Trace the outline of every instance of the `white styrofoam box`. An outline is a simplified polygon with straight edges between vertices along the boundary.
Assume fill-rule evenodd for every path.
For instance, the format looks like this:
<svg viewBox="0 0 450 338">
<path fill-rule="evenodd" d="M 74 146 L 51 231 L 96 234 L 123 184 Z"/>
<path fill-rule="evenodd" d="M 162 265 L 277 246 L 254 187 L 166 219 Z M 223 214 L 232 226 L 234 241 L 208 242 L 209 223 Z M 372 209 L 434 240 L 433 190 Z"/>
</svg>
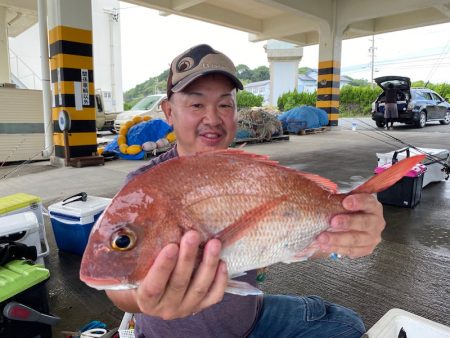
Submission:
<svg viewBox="0 0 450 338">
<path fill-rule="evenodd" d="M 29 211 L 5 216 L 0 216 L 0 242 L 12 241 L 21 243 L 30 246 L 35 246 L 38 254 L 42 253 L 42 250 L 39 232 L 40 226 L 35 213 Z M 44 264 L 43 257 L 39 257 L 36 262 L 40 264 Z"/>
<path fill-rule="evenodd" d="M 408 338 L 450 338 L 450 327 L 444 325 L 406 311 L 401 309 L 394 308 L 390 310 L 377 322 L 367 331 L 366 335 L 370 338 L 398 338 L 400 330 L 403 328 Z"/>
<path fill-rule="evenodd" d="M 432 182 L 437 182 L 441 181 L 445 179 L 446 175 L 442 170 L 444 166 L 434 160 L 426 158 L 423 163 L 427 166 L 427 171 L 425 172 L 422 187 L 424 187 Z M 444 162 L 447 162 L 449 155 L 449 150 L 444 149 L 422 148 L 417 148 L 420 150 L 430 154 Z M 385 153 L 377 153 L 376 155 L 378 159 L 378 166 L 382 166 L 383 164 L 392 163 L 392 158 L 394 155 L 395 151 Z M 422 153 L 412 148 L 410 150 L 410 156 L 418 155 Z M 398 153 L 397 159 L 400 160 L 404 159 L 406 156 L 406 152 Z"/>
</svg>

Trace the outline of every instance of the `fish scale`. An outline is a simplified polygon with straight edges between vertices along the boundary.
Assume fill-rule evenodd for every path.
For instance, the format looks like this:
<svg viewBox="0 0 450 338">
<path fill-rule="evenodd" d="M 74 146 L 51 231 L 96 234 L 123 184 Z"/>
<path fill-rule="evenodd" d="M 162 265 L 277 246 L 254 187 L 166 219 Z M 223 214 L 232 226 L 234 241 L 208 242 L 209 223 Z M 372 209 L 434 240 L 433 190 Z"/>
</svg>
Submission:
<svg viewBox="0 0 450 338">
<path fill-rule="evenodd" d="M 175 158 L 162 163 L 130 180 L 117 194 L 93 227 L 81 264 L 80 278 L 90 286 L 101 289 L 120 289 L 136 287 L 145 276 L 161 249 L 169 243 L 179 243 L 184 233 L 192 229 L 199 231 L 205 243 L 208 239 L 217 238 L 222 241 L 221 258 L 226 262 L 230 276 L 239 275 L 246 271 L 267 266 L 274 263 L 300 261 L 314 253 L 314 246 L 310 246 L 316 236 L 329 228 L 330 219 L 335 215 L 346 212 L 342 206 L 342 201 L 348 194 L 338 194 L 336 184 L 322 177 L 281 166 L 263 156 L 248 153 L 238 150 L 228 149 Z M 424 156 L 417 156 L 401 161 L 384 172 L 372 178 L 349 193 L 374 193 L 385 189 L 403 177 Z M 244 294 L 260 291 L 242 282 L 229 281 L 229 292 Z"/>
</svg>

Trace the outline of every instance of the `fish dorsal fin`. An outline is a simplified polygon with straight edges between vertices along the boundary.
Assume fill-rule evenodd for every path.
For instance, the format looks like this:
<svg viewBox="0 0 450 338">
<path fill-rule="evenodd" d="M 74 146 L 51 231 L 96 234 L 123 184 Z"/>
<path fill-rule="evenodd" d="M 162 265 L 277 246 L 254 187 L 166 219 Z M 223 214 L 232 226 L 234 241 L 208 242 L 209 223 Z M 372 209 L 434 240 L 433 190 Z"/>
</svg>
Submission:
<svg viewBox="0 0 450 338">
<path fill-rule="evenodd" d="M 350 194 L 363 193 L 371 193 L 369 194 L 380 192 L 388 188 L 393 185 L 398 181 L 404 177 L 412 168 L 426 157 L 425 155 L 418 155 L 416 156 L 410 157 L 398 162 L 383 172 L 374 176 L 367 181 L 350 192 Z"/>
<path fill-rule="evenodd" d="M 329 191 L 332 193 L 336 193 L 337 191 L 337 184 L 326 178 L 322 177 L 318 175 L 309 173 L 296 171 L 296 173 L 314 182 L 319 185 L 324 189 Z"/>
<path fill-rule="evenodd" d="M 303 177 L 319 185 L 324 189 L 329 191 L 333 193 L 337 193 L 337 184 L 328 179 L 318 175 L 305 172 L 298 171 L 292 168 L 281 166 L 278 161 L 270 160 L 268 155 L 262 155 L 246 152 L 240 149 L 228 148 L 229 149 L 224 149 L 209 151 L 201 153 L 198 153 L 198 155 L 207 154 L 212 154 L 236 156 L 253 160 L 258 161 L 265 164 L 279 167 L 286 171 L 290 171 Z"/>
<path fill-rule="evenodd" d="M 230 246 L 244 236 L 251 230 L 258 225 L 261 220 L 270 212 L 282 203 L 288 199 L 288 195 L 282 195 L 274 199 L 269 200 L 254 208 L 245 213 L 234 222 L 213 236 L 213 238 L 219 239 L 222 243 L 223 249 Z"/>
</svg>

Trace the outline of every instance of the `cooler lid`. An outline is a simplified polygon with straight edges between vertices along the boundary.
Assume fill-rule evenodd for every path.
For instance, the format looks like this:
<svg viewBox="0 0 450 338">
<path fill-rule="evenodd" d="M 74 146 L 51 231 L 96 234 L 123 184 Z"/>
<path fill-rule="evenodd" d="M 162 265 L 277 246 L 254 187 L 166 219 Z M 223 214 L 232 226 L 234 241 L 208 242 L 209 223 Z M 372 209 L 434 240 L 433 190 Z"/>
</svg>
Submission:
<svg viewBox="0 0 450 338">
<path fill-rule="evenodd" d="M 26 212 L 4 216 L 0 216 L 0 237 L 10 234 L 22 231 L 26 231 L 34 228 L 37 229 L 39 228 L 39 223 L 35 214 L 30 211 Z"/>
<path fill-rule="evenodd" d="M 439 158 L 440 159 L 445 161 L 448 159 L 449 155 L 449 150 L 445 149 L 423 148 L 420 147 L 419 149 L 434 156 Z M 395 152 L 396 151 L 390 151 L 392 152 L 384 153 L 376 153 L 377 158 L 380 159 L 387 160 L 385 161 L 391 162 L 393 156 Z M 418 155 L 422 153 L 414 149 L 410 148 L 410 156 Z M 400 152 L 402 153 L 398 153 L 398 155 L 397 159 L 400 160 L 405 158 L 406 156 L 406 152 Z M 425 164 L 431 160 L 427 159 L 423 162 Z"/>
<path fill-rule="evenodd" d="M 40 197 L 24 193 L 16 193 L 8 196 L 0 197 L 0 215 L 22 208 L 27 207 L 34 203 L 40 203 L 41 199 Z"/>
<path fill-rule="evenodd" d="M 73 202 L 63 205 L 63 201 L 50 205 L 48 208 L 49 212 L 57 213 L 80 218 L 88 216 L 92 216 L 97 214 L 104 210 L 110 203 L 112 199 L 108 198 L 93 196 L 88 196 L 86 202 L 80 201 Z"/>
<path fill-rule="evenodd" d="M 50 274 L 48 269 L 39 264 L 33 264 L 24 260 L 14 260 L 0 267 L 0 302 L 12 297 L 45 280 L 49 278 Z"/>
</svg>

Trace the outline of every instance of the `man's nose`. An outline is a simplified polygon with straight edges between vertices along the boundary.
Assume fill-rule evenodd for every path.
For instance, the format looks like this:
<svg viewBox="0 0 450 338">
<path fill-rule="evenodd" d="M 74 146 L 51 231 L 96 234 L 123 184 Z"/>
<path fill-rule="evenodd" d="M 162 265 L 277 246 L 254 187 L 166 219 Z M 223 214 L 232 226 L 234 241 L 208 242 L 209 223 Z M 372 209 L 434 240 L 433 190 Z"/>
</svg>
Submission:
<svg viewBox="0 0 450 338">
<path fill-rule="evenodd" d="M 214 106 L 208 106 L 204 117 L 204 123 L 212 125 L 217 125 L 221 123 L 221 116 L 220 118 L 219 110 Z"/>
</svg>

